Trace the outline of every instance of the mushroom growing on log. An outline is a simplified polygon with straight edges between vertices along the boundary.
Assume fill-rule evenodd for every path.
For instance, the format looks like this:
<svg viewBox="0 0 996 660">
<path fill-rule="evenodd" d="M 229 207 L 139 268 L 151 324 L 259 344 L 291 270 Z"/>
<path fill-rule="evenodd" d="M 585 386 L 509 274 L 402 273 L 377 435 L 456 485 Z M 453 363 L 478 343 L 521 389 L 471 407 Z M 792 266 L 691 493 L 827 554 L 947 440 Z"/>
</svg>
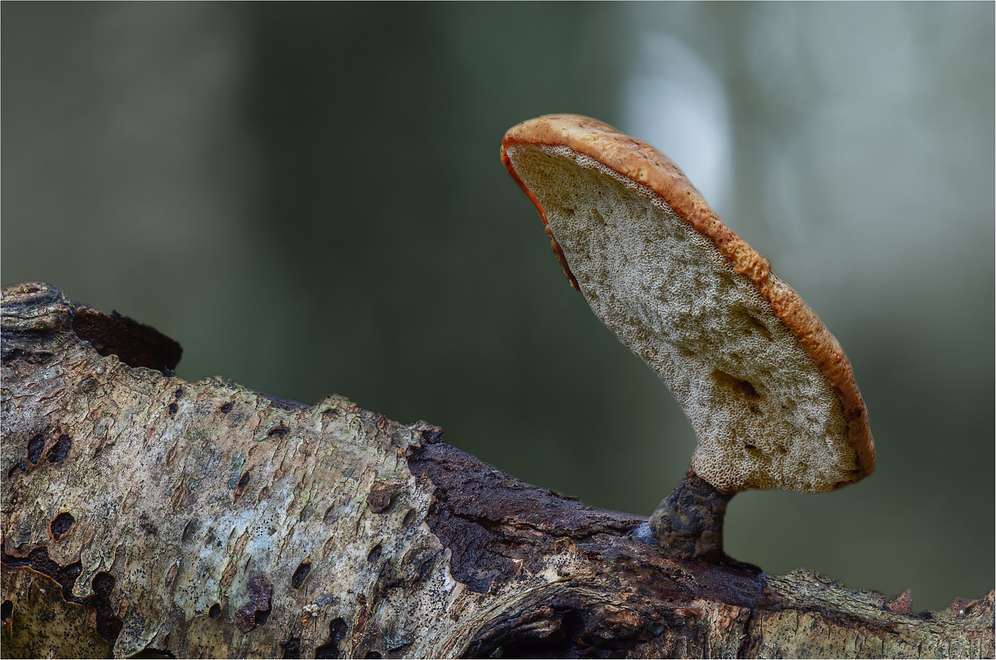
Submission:
<svg viewBox="0 0 996 660">
<path fill-rule="evenodd" d="M 693 426 L 698 442 L 687 476 L 656 510 L 649 523 L 659 545 L 671 552 L 709 561 L 720 561 L 722 554 L 722 521 L 729 498 L 742 490 L 779 488 L 799 492 L 827 492 L 855 482 L 872 473 L 876 456 L 867 414 L 849 362 L 839 343 L 798 295 L 774 273 L 768 261 L 722 223 L 675 164 L 653 147 L 594 119 L 573 115 L 548 115 L 521 123 L 505 133 L 501 153 L 503 164 L 539 211 L 557 259 L 573 287 L 582 293 L 595 315 L 665 382 Z"/>
</svg>

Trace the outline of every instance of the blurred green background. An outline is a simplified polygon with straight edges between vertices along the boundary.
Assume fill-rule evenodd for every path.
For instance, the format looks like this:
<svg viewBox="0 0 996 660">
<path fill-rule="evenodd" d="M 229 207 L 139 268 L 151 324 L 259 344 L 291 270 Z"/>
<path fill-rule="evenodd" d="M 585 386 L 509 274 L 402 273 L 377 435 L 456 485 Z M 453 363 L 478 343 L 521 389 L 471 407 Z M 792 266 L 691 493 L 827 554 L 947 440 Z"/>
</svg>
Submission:
<svg viewBox="0 0 996 660">
<path fill-rule="evenodd" d="M 404 423 L 424 419 L 443 427 L 449 442 L 526 481 L 569 493 L 595 506 L 648 515 L 684 474 L 696 440 L 664 386 L 599 324 L 555 264 L 535 211 L 501 168 L 497 152 L 503 131 L 521 120 L 555 111 L 593 115 L 658 146 L 681 166 L 731 227 L 767 257 L 819 314 L 847 349 L 869 409 L 879 457 L 876 474 L 857 485 L 824 496 L 750 491 L 732 501 L 725 530 L 728 553 L 777 573 L 805 565 L 858 587 L 894 594 L 912 586 L 916 611 L 943 607 L 955 596 L 982 597 L 994 584 L 994 4 L 210 4 L 4 4 L 2 8 L 2 284 L 46 280 L 76 301 L 130 315 L 180 341 L 186 351 L 177 373 L 190 381 L 221 373 L 254 388 L 312 404 L 331 391 Z"/>
</svg>

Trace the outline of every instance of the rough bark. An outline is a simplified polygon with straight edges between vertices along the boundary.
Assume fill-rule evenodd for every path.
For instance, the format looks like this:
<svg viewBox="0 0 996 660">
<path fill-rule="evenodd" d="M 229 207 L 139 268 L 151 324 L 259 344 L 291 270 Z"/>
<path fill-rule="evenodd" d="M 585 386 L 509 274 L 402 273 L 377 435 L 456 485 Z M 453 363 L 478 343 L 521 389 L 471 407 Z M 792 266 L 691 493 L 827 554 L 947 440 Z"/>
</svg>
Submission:
<svg viewBox="0 0 996 660">
<path fill-rule="evenodd" d="M 714 564 L 668 555 L 632 535 L 646 518 L 594 509 L 564 495 L 523 483 L 444 443 L 441 430 L 427 424 L 401 425 L 332 395 L 311 407 L 266 395 L 218 377 L 189 384 L 171 374 L 180 353 L 175 342 L 132 320 L 71 304 L 55 287 L 26 283 L 3 291 L 2 487 L 2 644 L 5 657 L 171 655 L 179 657 L 722 656 L 920 657 L 993 655 L 993 593 L 976 601 L 957 600 L 948 610 L 911 614 L 907 598 L 853 590 L 808 570 L 777 577 L 726 558 Z"/>
</svg>

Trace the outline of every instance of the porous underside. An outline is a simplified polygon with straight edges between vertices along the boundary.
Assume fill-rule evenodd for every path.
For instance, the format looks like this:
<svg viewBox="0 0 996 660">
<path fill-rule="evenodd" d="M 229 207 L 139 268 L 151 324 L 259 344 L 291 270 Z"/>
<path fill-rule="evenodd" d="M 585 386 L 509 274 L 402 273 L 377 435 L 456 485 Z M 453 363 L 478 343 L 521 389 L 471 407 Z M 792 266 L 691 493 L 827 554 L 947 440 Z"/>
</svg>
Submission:
<svg viewBox="0 0 996 660">
<path fill-rule="evenodd" d="M 654 370 L 676 398 L 694 428 L 699 443 L 691 463 L 695 472 L 721 491 L 780 488 L 800 492 L 823 492 L 857 479 L 856 453 L 848 441 L 848 425 L 840 400 L 821 371 L 746 276 L 734 273 L 713 242 L 691 227 L 651 190 L 566 147 L 514 144 L 506 148 L 516 174 L 537 199 L 579 285 L 593 312 L 623 343 Z"/>
</svg>

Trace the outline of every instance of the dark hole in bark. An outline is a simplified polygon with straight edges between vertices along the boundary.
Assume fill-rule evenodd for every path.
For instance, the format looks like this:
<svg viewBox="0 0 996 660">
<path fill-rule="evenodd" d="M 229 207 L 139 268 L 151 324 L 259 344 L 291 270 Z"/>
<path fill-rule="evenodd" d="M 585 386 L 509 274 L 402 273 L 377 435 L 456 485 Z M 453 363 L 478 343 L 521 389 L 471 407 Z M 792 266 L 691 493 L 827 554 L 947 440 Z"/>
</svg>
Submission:
<svg viewBox="0 0 996 660">
<path fill-rule="evenodd" d="M 3 623 L 7 623 L 12 621 L 13 604 L 11 600 L 5 600 L 0 607 L 0 619 Z"/>
<path fill-rule="evenodd" d="M 265 624 L 272 610 L 268 608 L 269 609 L 263 610 L 257 610 L 255 613 L 255 622 L 256 626 L 260 626 Z"/>
<path fill-rule="evenodd" d="M 300 587 L 310 572 L 311 568 L 311 563 L 307 561 L 304 561 L 299 564 L 292 577 L 291 584 L 292 582 L 292 587 L 296 589 Z"/>
<path fill-rule="evenodd" d="M 185 526 L 181 536 L 181 543 L 186 543 L 192 535 L 198 531 L 200 524 L 196 518 L 191 518 Z"/>
<path fill-rule="evenodd" d="M 467 650 L 467 657 L 550 658 L 591 657 L 615 657 L 611 654 L 603 655 L 581 638 L 584 631 L 584 619 L 582 614 L 573 608 L 566 611 L 554 613 L 549 626 L 544 626 L 542 634 L 536 634 L 530 626 L 521 627 L 517 626 L 504 630 L 496 637 L 490 639 L 474 640 Z"/>
<path fill-rule="evenodd" d="M 41 458 L 44 449 L 45 441 L 43 433 L 39 433 L 30 439 L 27 446 L 28 454 L 28 459 L 31 464 L 37 464 Z"/>
<path fill-rule="evenodd" d="M 216 619 L 220 616 L 222 611 L 220 604 L 216 603 L 210 607 L 208 615 L 212 619 Z"/>
<path fill-rule="evenodd" d="M 368 555 L 368 562 L 374 563 L 378 561 L 382 553 L 382 544 L 378 543 L 370 552 Z"/>
<path fill-rule="evenodd" d="M 336 658 L 340 657 L 339 645 L 346 636 L 348 631 L 348 627 L 345 621 L 342 617 L 338 617 L 329 623 L 329 637 L 327 642 L 323 645 L 316 648 L 315 655 L 316 659 L 321 659 Z"/>
<path fill-rule="evenodd" d="M 57 463 L 65 460 L 68 456 L 72 445 L 70 437 L 66 435 L 61 435 L 58 440 L 48 452 L 47 459 L 49 463 Z"/>
<path fill-rule="evenodd" d="M 29 353 L 19 348 L 8 350 L 5 347 L 0 354 L 0 361 L 4 364 L 8 364 L 18 360 L 25 360 L 29 355 Z"/>
<path fill-rule="evenodd" d="M 73 516 L 67 512 L 62 512 L 53 519 L 50 524 L 50 530 L 54 539 L 58 541 L 69 532 L 75 521 Z"/>
<path fill-rule="evenodd" d="M 275 437 L 282 438 L 289 433 L 289 428 L 282 424 L 279 424 L 278 426 L 270 430 L 267 434 L 268 437 Z"/>
<path fill-rule="evenodd" d="M 296 659 L 301 657 L 300 638 L 293 637 L 287 640 L 279 642 L 279 644 L 282 651 L 281 658 L 286 659 Z"/>
<path fill-rule="evenodd" d="M 414 518 L 416 513 L 415 509 L 409 509 L 405 515 L 403 521 L 403 525 L 406 526 L 410 524 Z"/>
<path fill-rule="evenodd" d="M 233 403 L 229 402 L 222 405 L 218 410 L 223 414 L 228 414 L 233 408 Z"/>
<path fill-rule="evenodd" d="M 182 388 L 178 388 L 174 393 L 174 397 L 177 401 L 178 400 L 182 397 L 183 393 L 183 392 Z"/>
<path fill-rule="evenodd" d="M 247 485 L 251 479 L 251 475 L 248 470 L 241 475 L 240 479 L 237 484 L 237 488 L 244 489 Z"/>
<path fill-rule="evenodd" d="M 10 479 L 16 472 L 21 471 L 26 471 L 28 466 L 26 460 L 21 460 L 10 469 L 7 474 L 7 478 Z"/>
<path fill-rule="evenodd" d="M 421 582 L 426 580 L 434 566 L 437 559 L 442 551 L 438 551 L 429 554 L 422 562 L 419 566 L 418 573 L 417 582 Z"/>
<path fill-rule="evenodd" d="M 96 596 L 103 598 L 107 598 L 113 589 L 115 582 L 115 578 L 107 572 L 98 572 L 94 577 L 92 581 L 92 588 Z"/>
<path fill-rule="evenodd" d="M 124 624 L 113 612 L 110 601 L 110 595 L 115 584 L 115 578 L 107 572 L 98 572 L 91 581 L 91 586 L 93 593 L 88 600 L 88 605 L 96 609 L 96 633 L 109 642 L 115 642 Z"/>
<path fill-rule="evenodd" d="M 168 414 L 171 415 L 175 414 L 178 410 L 178 405 L 174 402 L 175 403 L 170 403 L 168 407 Z"/>
<path fill-rule="evenodd" d="M 86 599 L 83 599 L 73 596 L 72 591 L 77 579 L 82 572 L 82 565 L 79 560 L 61 569 L 60 574 L 56 579 L 62 584 L 64 598 L 68 601 L 72 598 L 76 602 L 81 602 Z"/>
</svg>

